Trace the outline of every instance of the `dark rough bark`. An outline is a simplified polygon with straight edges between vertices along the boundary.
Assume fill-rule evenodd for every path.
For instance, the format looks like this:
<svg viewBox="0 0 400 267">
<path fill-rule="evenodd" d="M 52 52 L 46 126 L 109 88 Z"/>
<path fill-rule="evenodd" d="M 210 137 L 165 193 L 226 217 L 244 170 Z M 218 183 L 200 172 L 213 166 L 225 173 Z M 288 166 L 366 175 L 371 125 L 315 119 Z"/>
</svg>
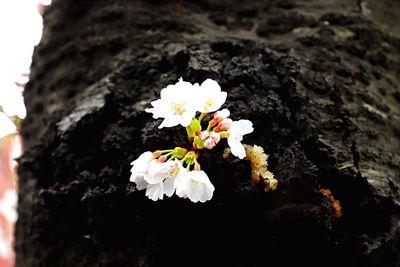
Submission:
<svg viewBox="0 0 400 267">
<path fill-rule="evenodd" d="M 178 1 L 125 1 L 119 0 L 85 1 L 59 0 L 45 14 L 46 29 L 41 44 L 36 48 L 30 81 L 25 92 L 28 115 L 23 124 L 25 154 L 20 160 L 20 199 L 16 246 L 18 266 L 283 266 L 292 262 L 309 266 L 400 266 L 400 243 L 400 140 L 400 42 L 397 31 L 389 32 L 396 23 L 400 3 L 394 0 L 370 3 L 371 16 L 363 16 L 359 1 L 329 0 L 325 1 L 218 1 L 204 0 Z M 202 154 L 202 164 L 216 187 L 214 198 L 206 204 L 194 204 L 175 197 L 159 202 L 151 202 L 129 182 L 129 163 L 143 151 L 169 147 L 174 143 L 185 143 L 179 136 L 183 129 L 157 129 L 158 124 L 144 110 L 164 86 L 182 77 L 190 82 L 200 82 L 209 77 L 218 80 L 228 95 L 227 105 L 234 119 L 247 118 L 254 122 L 255 132 L 247 137 L 246 143 L 262 145 L 270 156 L 270 169 L 279 181 L 278 191 L 267 193 L 251 182 L 248 162 L 222 159 L 222 148 Z M 343 215 L 337 219 L 330 201 L 318 191 L 327 187 L 341 204 Z"/>
</svg>

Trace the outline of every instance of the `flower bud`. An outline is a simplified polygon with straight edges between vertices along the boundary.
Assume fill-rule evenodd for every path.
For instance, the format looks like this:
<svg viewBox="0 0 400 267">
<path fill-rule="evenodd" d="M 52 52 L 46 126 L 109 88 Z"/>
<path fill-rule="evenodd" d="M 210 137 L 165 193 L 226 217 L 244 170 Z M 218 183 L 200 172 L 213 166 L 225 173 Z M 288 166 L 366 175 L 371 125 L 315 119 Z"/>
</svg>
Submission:
<svg viewBox="0 0 400 267">
<path fill-rule="evenodd" d="M 208 138 L 204 141 L 204 147 L 208 149 L 212 149 L 214 146 L 215 148 L 216 142 L 210 137 Z"/>
<path fill-rule="evenodd" d="M 166 161 L 167 160 L 167 156 L 163 155 L 159 157 L 158 160 L 161 164 L 162 163 Z"/>
<path fill-rule="evenodd" d="M 217 144 L 220 140 L 220 134 L 213 131 L 213 133 L 212 131 L 210 135 L 209 139 L 210 138 Z"/>
<path fill-rule="evenodd" d="M 200 139 L 204 141 L 205 140 L 209 137 L 209 133 L 207 131 L 203 131 L 199 133 L 198 136 Z"/>
<path fill-rule="evenodd" d="M 200 171 L 201 169 L 201 168 L 200 164 L 196 162 L 194 168 L 195 171 Z"/>
<path fill-rule="evenodd" d="M 184 157 L 187 152 L 188 152 L 187 149 L 179 147 L 175 147 L 175 149 L 173 151 L 173 156 L 175 156 L 175 157 L 180 159 Z"/>
<path fill-rule="evenodd" d="M 229 118 L 230 113 L 228 109 L 222 109 L 224 110 L 217 111 L 214 115 L 214 119 L 218 122 L 222 121 L 222 120 L 227 118 L 228 116 Z"/>
<path fill-rule="evenodd" d="M 196 149 L 202 149 L 204 146 L 204 141 L 200 139 L 199 135 L 198 137 L 197 135 L 194 139 L 193 147 Z"/>
<path fill-rule="evenodd" d="M 153 157 L 156 158 L 160 156 L 161 155 L 161 151 L 159 150 L 157 150 L 153 152 Z"/>
<path fill-rule="evenodd" d="M 228 130 L 231 126 L 233 121 L 231 119 L 227 118 L 226 118 L 222 120 L 214 130 L 217 132 L 224 131 Z"/>
</svg>

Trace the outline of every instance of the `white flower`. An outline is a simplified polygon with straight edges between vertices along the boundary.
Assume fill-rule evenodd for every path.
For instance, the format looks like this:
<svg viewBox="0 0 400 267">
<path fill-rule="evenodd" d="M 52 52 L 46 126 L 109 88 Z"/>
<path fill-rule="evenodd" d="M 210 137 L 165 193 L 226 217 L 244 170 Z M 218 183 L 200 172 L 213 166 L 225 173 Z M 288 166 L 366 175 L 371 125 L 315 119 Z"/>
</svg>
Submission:
<svg viewBox="0 0 400 267">
<path fill-rule="evenodd" d="M 161 163 L 157 161 L 150 162 L 148 170 L 148 175 L 145 179 L 148 184 L 148 188 L 146 192 L 146 196 L 149 189 L 151 186 L 159 184 L 159 188 L 157 190 L 159 200 L 162 199 L 162 193 L 169 197 L 173 195 L 177 186 L 179 176 L 184 168 L 179 160 L 175 159 L 174 161 L 169 161 Z M 152 191 L 156 189 L 150 189 Z M 157 193 L 153 192 L 153 195 Z"/>
<path fill-rule="evenodd" d="M 163 199 L 164 192 L 163 183 L 158 183 L 156 184 L 148 184 L 145 195 L 150 199 L 154 201 L 161 200 Z"/>
<path fill-rule="evenodd" d="M 215 188 L 210 181 L 207 175 L 204 171 L 198 170 L 200 171 L 192 170 L 194 171 L 187 172 L 179 178 L 178 186 L 176 190 L 176 194 L 181 197 L 188 198 L 195 203 L 200 201 L 202 203 L 211 199 Z"/>
<path fill-rule="evenodd" d="M 147 183 L 145 179 L 148 175 L 148 168 L 149 164 L 154 158 L 153 153 L 149 151 L 142 153 L 136 160 L 131 163 L 132 166 L 131 171 L 130 181 L 136 183 L 136 186 L 138 190 L 142 190 L 146 188 L 147 188 Z"/>
<path fill-rule="evenodd" d="M 161 98 L 150 103 L 154 106 L 151 108 L 145 109 L 146 112 L 153 114 L 153 118 L 164 118 L 164 119 L 158 128 L 178 126 L 179 124 L 185 127 L 189 125 L 196 112 L 195 97 L 195 87 L 198 87 L 198 84 L 194 85 L 188 82 L 183 81 L 181 77 L 178 82 L 173 85 L 169 85 L 165 88 L 161 90 Z"/>
<path fill-rule="evenodd" d="M 217 82 L 211 79 L 207 79 L 201 84 L 200 89 L 199 96 L 197 99 L 197 111 L 204 113 L 214 112 L 215 111 L 219 109 L 225 102 L 227 97 L 227 93 L 223 91 L 221 91 L 221 88 Z"/>
<path fill-rule="evenodd" d="M 179 160 L 163 162 L 161 162 L 156 159 L 155 160 L 152 152 L 145 152 L 136 160 L 131 163 L 133 166 L 131 170 L 132 173 L 130 179 L 131 182 L 135 182 L 138 190 L 146 189 L 146 196 L 153 201 L 162 200 L 164 195 L 169 197 L 172 196 L 176 189 L 178 182 L 178 178 L 181 174 L 182 171 L 186 171 Z"/>
<path fill-rule="evenodd" d="M 240 120 L 238 121 L 233 121 L 230 128 L 228 129 L 229 135 L 227 142 L 228 140 L 228 145 L 230 146 L 232 154 L 236 156 L 241 159 L 243 159 L 246 155 L 245 149 L 241 143 L 242 139 L 243 141 L 243 136 L 250 133 L 254 130 L 252 122 L 248 120 Z"/>
</svg>

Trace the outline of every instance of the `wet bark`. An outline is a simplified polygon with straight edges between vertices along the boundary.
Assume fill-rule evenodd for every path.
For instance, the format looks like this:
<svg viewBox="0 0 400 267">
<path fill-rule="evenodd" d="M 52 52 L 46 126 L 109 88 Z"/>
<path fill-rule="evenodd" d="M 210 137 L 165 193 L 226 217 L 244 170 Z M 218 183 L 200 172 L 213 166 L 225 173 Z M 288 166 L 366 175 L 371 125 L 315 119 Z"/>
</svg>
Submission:
<svg viewBox="0 0 400 267">
<path fill-rule="evenodd" d="M 311 266 L 399 266 L 400 262 L 400 139 L 400 38 L 394 27 L 400 4 L 396 0 L 371 3 L 367 10 L 364 1 L 289 1 L 223 1 L 201 0 L 179 1 L 124 1 L 120 0 L 84 1 L 58 0 L 46 12 L 44 38 L 35 51 L 30 82 L 24 92 L 28 115 L 23 124 L 25 154 L 20 160 L 20 198 L 16 245 L 18 266 L 283 266 L 290 263 Z M 255 132 L 244 139 L 246 143 L 261 145 L 270 156 L 269 167 L 279 182 L 278 190 L 267 193 L 251 181 L 249 162 L 222 158 L 223 146 L 203 155 L 202 164 L 216 188 L 213 200 L 204 204 L 196 204 L 174 197 L 156 202 L 149 200 L 129 182 L 130 162 L 144 151 L 167 148 L 184 142 L 182 128 L 157 130 L 158 124 L 144 110 L 164 86 L 176 82 L 179 77 L 192 82 L 201 82 L 207 78 L 217 79 L 228 95 L 226 106 L 231 110 L 233 119 L 247 118 L 253 121 Z M 334 199 L 340 201 L 342 216 L 338 216 L 331 198 L 321 193 L 319 189 L 329 189 Z"/>
</svg>

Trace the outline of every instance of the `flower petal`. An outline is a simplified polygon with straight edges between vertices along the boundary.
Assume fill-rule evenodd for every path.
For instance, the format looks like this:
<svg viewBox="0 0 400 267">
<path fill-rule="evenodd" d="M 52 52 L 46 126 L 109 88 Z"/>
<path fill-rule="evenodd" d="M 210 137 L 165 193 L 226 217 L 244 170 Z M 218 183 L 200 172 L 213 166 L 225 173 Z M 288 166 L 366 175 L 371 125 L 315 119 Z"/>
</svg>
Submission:
<svg viewBox="0 0 400 267">
<path fill-rule="evenodd" d="M 236 122 L 238 122 L 240 131 L 239 131 L 242 136 L 250 133 L 254 131 L 253 124 L 251 121 L 247 120 L 240 120 Z"/>
<path fill-rule="evenodd" d="M 161 183 L 157 184 L 154 184 L 148 185 L 145 195 L 150 199 L 154 201 L 161 200 L 163 199 L 163 184 Z"/>
<path fill-rule="evenodd" d="M 231 149 L 231 153 L 235 156 L 241 159 L 243 159 L 246 155 L 245 149 L 241 143 L 241 142 L 235 139 L 229 137 L 228 140 L 228 145 L 229 145 Z"/>
<path fill-rule="evenodd" d="M 167 117 L 163 120 L 163 122 L 157 127 L 160 129 L 164 127 L 173 127 L 179 125 L 181 118 L 182 117 L 174 113 L 174 115 Z"/>
<path fill-rule="evenodd" d="M 211 93 L 217 93 L 221 91 L 221 88 L 219 84 L 214 80 L 210 79 L 207 79 L 200 85 L 202 92 L 210 94 Z"/>
<path fill-rule="evenodd" d="M 211 199 L 213 194 L 214 188 L 207 175 L 204 171 L 192 171 L 188 173 L 187 177 L 189 178 L 189 182 L 187 183 L 186 190 L 188 198 L 193 202 L 203 202 L 207 201 Z"/>
<path fill-rule="evenodd" d="M 142 176 L 140 177 L 136 177 L 135 181 L 134 181 L 136 184 L 136 189 L 138 190 L 142 190 L 147 188 L 148 184 L 144 179 L 144 177 Z"/>
<path fill-rule="evenodd" d="M 164 188 L 164 194 L 169 197 L 171 197 L 175 191 L 177 185 L 177 181 L 176 177 L 169 177 L 167 178 L 166 178 L 163 184 Z"/>
<path fill-rule="evenodd" d="M 170 165 L 166 163 L 162 163 L 157 160 L 153 160 L 149 163 L 148 168 L 148 172 L 147 170 L 148 175 L 144 177 L 147 183 L 152 184 L 157 184 L 163 181 L 166 177 L 169 169 L 170 169 Z"/>
<path fill-rule="evenodd" d="M 185 111 L 180 118 L 180 125 L 184 126 L 182 127 L 187 127 L 191 122 L 193 118 L 195 115 L 195 111 Z"/>
</svg>

